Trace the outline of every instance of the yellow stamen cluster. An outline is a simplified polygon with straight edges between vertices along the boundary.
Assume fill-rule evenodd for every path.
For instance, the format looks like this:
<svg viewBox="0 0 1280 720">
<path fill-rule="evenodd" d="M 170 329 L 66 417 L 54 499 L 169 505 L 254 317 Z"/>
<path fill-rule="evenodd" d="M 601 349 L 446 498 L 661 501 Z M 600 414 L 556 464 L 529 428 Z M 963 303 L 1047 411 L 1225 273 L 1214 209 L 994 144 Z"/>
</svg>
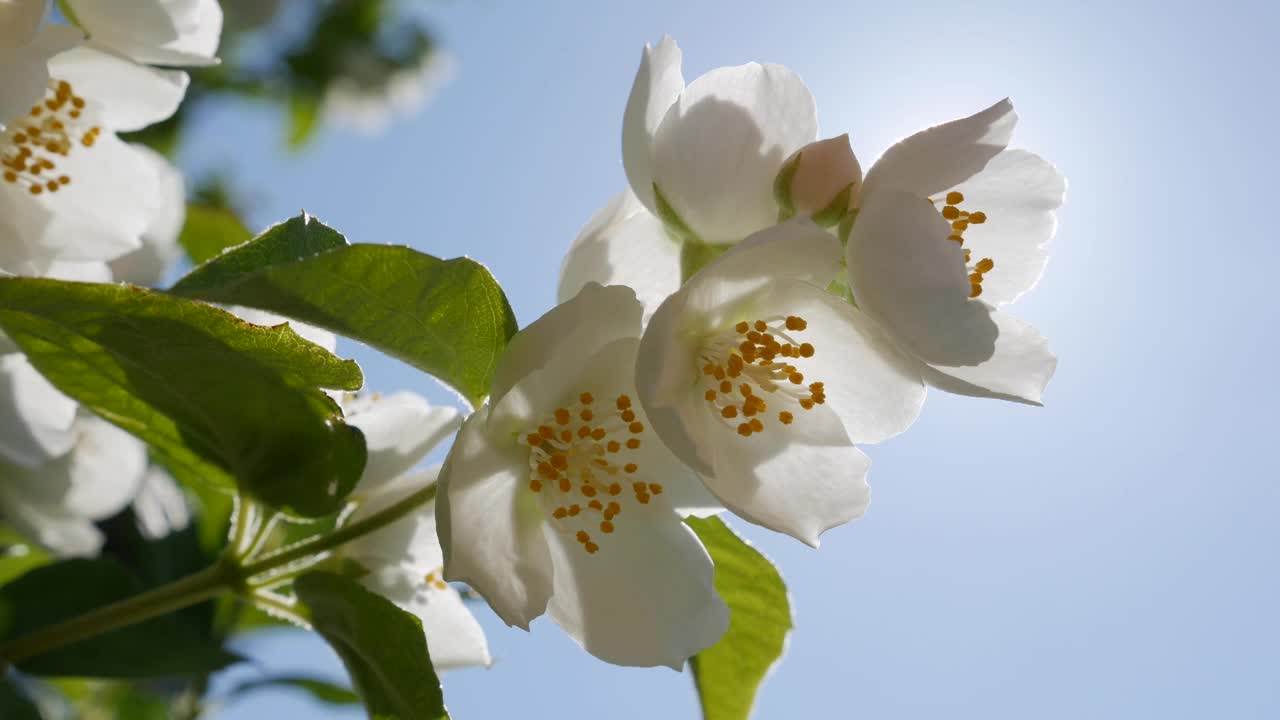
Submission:
<svg viewBox="0 0 1280 720">
<path fill-rule="evenodd" d="M 438 571 L 431 571 L 424 576 L 425 583 L 431 588 L 439 590 L 444 590 L 448 588 L 447 584 L 443 579 L 441 575 Z"/>
<path fill-rule="evenodd" d="M 814 356 L 816 351 L 812 343 L 798 342 L 793 335 L 804 331 L 809 324 L 802 317 L 790 316 L 738 322 L 731 332 L 707 345 L 701 358 L 705 400 L 714 407 L 722 418 L 736 425 L 737 432 L 747 438 L 766 429 L 762 416 L 766 416 L 771 402 L 764 397 L 770 394 L 788 406 L 808 410 L 826 401 L 822 382 L 805 383 L 807 378 L 796 364 Z M 784 425 L 790 425 L 796 417 L 789 409 L 777 412 L 777 420 Z"/>
<path fill-rule="evenodd" d="M 981 211 L 971 212 L 960 210 L 959 205 L 964 202 L 963 193 L 952 191 L 945 196 L 945 204 L 941 211 L 942 216 L 951 222 L 951 233 L 947 239 L 963 245 L 965 232 L 971 224 L 977 225 L 985 223 L 988 217 Z M 969 274 L 971 292 L 970 297 L 975 298 L 981 295 L 983 278 L 994 266 L 994 260 L 985 257 L 973 266 Z M 966 265 L 970 264 L 971 251 L 965 248 L 964 257 Z M 929 201 L 936 204 L 936 198 Z"/>
<path fill-rule="evenodd" d="M 64 81 L 51 81 L 44 100 L 32 107 L 27 115 L 9 124 L 0 140 L 0 175 L 6 183 L 25 186 L 31 195 L 39 195 L 45 192 L 53 193 L 71 183 L 71 177 L 59 169 L 59 160 L 68 156 L 77 147 L 92 148 L 102 133 L 101 127 L 93 126 L 85 128 L 80 120 L 86 101 L 74 93 L 70 84 Z"/>
<path fill-rule="evenodd" d="M 606 536 L 615 532 L 615 518 L 621 514 L 624 502 L 634 501 L 645 506 L 665 490 L 661 484 L 642 482 L 634 478 L 640 467 L 637 451 L 641 448 L 645 426 L 638 418 L 631 396 L 625 394 L 618 396 L 611 405 L 599 404 L 591 393 L 583 392 L 571 406 L 555 408 L 549 419 L 524 436 L 521 441 L 531 449 L 529 489 L 542 497 L 551 518 L 568 531 L 571 525 L 579 528 L 572 534 L 589 555 L 601 550 L 588 528 L 593 526 Z"/>
</svg>

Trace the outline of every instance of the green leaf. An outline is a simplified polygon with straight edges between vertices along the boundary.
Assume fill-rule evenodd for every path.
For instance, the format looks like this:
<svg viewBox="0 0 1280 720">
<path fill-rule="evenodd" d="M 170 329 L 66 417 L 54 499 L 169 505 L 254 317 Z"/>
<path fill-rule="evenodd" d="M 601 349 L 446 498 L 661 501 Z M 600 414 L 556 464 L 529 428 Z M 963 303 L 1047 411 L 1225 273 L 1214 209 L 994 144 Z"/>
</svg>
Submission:
<svg viewBox="0 0 1280 720">
<path fill-rule="evenodd" d="M 193 263 L 200 264 L 218 255 L 227 249 L 244 243 L 252 239 L 252 234 L 231 210 L 212 206 L 192 203 L 187 205 L 186 218 L 178 241 L 191 258 Z"/>
<path fill-rule="evenodd" d="M 448 718 L 440 685 L 433 669 L 420 621 L 388 600 L 365 589 L 355 581 L 325 572 L 311 572 L 295 580 L 294 588 L 299 600 L 310 608 L 313 625 L 341 657 L 371 717 L 380 720 L 437 720 Z"/>
<path fill-rule="evenodd" d="M 68 675 L 107 678 L 137 678 L 196 674 L 220 669 L 241 659 L 211 643 L 192 627 L 179 621 L 171 614 L 154 618 L 58 648 L 17 662 L 16 666 L 24 672 L 35 675 Z M 70 559 L 38 568 L 0 588 L 0 642 L 17 638 L 39 629 L 137 594 L 142 590 L 142 584 L 116 561 L 105 559 Z"/>
<path fill-rule="evenodd" d="M 36 706 L 13 682 L 14 678 L 0 674 L 0 718 L 7 720 L 42 720 Z"/>
<path fill-rule="evenodd" d="M 437 377 L 477 406 L 487 394 L 493 374 L 508 339 L 517 329 L 514 315 L 499 285 L 483 266 L 465 257 L 445 261 L 403 246 L 348 244 L 345 237 L 305 214 L 272 227 L 250 243 L 230 251 L 192 271 L 169 291 L 176 295 L 247 306 L 285 315 L 366 343 Z"/>
<path fill-rule="evenodd" d="M 104 418 L 146 441 L 163 462 L 219 484 L 233 484 L 269 505 L 287 507 L 306 517 L 335 512 L 362 472 L 366 454 L 362 434 L 342 422 L 337 405 L 317 387 L 356 389 L 362 384 L 360 368 L 299 337 L 285 325 L 263 329 L 216 308 L 137 287 L 66 282 L 33 278 L 0 278 L 0 325 L 27 354 L 34 366 L 62 391 Z"/>
<path fill-rule="evenodd" d="M 718 518 L 691 518 L 685 521 L 699 536 L 715 563 L 714 587 L 730 608 L 730 627 L 719 642 L 691 659 L 691 665 L 705 720 L 746 720 L 750 715 L 755 696 L 767 673 L 783 653 L 786 637 L 793 626 L 786 586 L 774 565 Z"/>
<path fill-rule="evenodd" d="M 325 680 L 301 676 L 280 676 L 255 679 L 244 682 L 227 693 L 228 699 L 264 689 L 295 689 L 305 692 L 318 701 L 329 704 L 341 705 L 361 703 L 360 697 L 353 691 Z"/>
</svg>

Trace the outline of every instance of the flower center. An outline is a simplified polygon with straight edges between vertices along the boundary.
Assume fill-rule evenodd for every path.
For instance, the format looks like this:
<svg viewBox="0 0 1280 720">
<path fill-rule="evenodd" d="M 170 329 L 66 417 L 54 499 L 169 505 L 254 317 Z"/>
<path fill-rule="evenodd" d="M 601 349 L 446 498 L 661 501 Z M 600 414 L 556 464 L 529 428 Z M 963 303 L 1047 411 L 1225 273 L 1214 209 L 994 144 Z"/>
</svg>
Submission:
<svg viewBox="0 0 1280 720">
<path fill-rule="evenodd" d="M 591 392 L 580 393 L 577 403 L 556 409 L 552 415 L 520 440 L 531 449 L 529 489 L 541 497 L 552 521 L 566 532 L 572 532 L 576 540 L 589 555 L 600 550 L 591 533 L 597 529 L 606 536 L 615 532 L 615 519 L 632 500 L 641 505 L 649 504 L 653 496 L 663 493 L 663 485 L 638 481 L 635 474 L 640 470 L 638 452 L 646 427 L 638 420 L 629 395 L 619 395 L 612 406 L 599 406 Z"/>
<path fill-rule="evenodd" d="M 826 401 L 823 382 L 807 382 L 799 367 L 786 360 L 801 363 L 816 353 L 813 344 L 798 341 L 795 336 L 807 328 L 807 322 L 799 316 L 776 317 L 738 322 L 731 333 L 724 333 L 705 346 L 700 356 L 705 400 L 713 406 L 727 423 L 737 425 L 737 432 L 745 438 L 767 429 L 762 419 L 774 404 L 778 422 L 788 426 L 795 420 L 795 409 L 807 411 Z"/>
<path fill-rule="evenodd" d="M 980 211 L 970 212 L 961 210 L 959 206 L 964 202 L 963 193 L 952 191 L 945 196 L 945 203 L 941 211 L 942 216 L 951 222 L 952 233 L 948 236 L 949 240 L 963 245 L 965 232 L 971 224 L 984 224 L 987 219 L 985 213 Z M 983 276 L 994 268 L 994 261 L 989 258 L 983 258 L 975 263 L 971 262 L 971 251 L 964 248 L 964 259 L 969 272 L 969 278 L 971 289 L 970 298 L 981 296 Z M 936 205 L 939 200 L 931 198 L 930 202 Z"/>
<path fill-rule="evenodd" d="M 92 148 L 102 131 L 100 127 L 91 125 L 81 120 L 86 101 L 74 93 L 69 82 L 51 80 L 46 91 L 45 99 L 32 107 L 27 115 L 10 123 L 0 136 L 0 166 L 4 183 L 25 186 L 31 195 L 55 192 L 71 183 L 71 177 L 60 168 L 61 161 L 77 148 Z"/>
</svg>

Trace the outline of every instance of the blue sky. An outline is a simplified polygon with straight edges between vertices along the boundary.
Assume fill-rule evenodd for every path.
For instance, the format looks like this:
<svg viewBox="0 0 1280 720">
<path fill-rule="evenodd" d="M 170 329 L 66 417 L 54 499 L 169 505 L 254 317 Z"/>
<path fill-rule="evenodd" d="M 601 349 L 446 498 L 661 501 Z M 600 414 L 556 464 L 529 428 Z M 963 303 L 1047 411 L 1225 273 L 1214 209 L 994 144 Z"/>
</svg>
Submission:
<svg viewBox="0 0 1280 720">
<path fill-rule="evenodd" d="M 799 72 L 816 95 L 823 135 L 849 132 L 865 166 L 897 138 L 1012 96 L 1022 118 L 1014 143 L 1054 160 L 1070 180 L 1046 279 L 1013 310 L 1048 336 L 1061 362 L 1042 409 L 931 394 L 920 422 L 902 437 L 871 449 L 874 501 L 865 519 L 828 533 L 820 551 L 749 527 L 747 535 L 779 565 L 791 588 L 797 623 L 787 655 L 763 689 L 756 717 L 972 718 L 1280 717 L 1277 549 L 1280 470 L 1273 451 L 1278 396 L 1270 375 L 1276 356 L 1274 170 L 1280 163 L 1275 131 L 1276 5 L 1261 2 L 891 3 L 742 2 L 536 3 L 455 0 L 422 9 L 457 60 L 457 77 L 424 112 L 371 139 L 339 129 L 325 130 L 306 154 L 281 151 L 279 117 L 262 107 L 236 105 L 208 113 L 183 161 L 190 168 L 225 168 L 251 193 L 255 221 L 264 225 L 305 208 L 360 242 L 403 243 L 440 256 L 470 255 L 486 263 L 508 292 L 522 325 L 551 307 L 561 254 L 589 215 L 625 185 L 619 150 L 621 113 L 642 45 L 669 33 L 684 47 L 686 79 L 715 67 L 754 60 L 785 63 Z M 493 668 L 445 675 L 446 699 L 455 717 L 697 717 L 690 678 L 670 671 L 613 668 L 588 657 L 546 619 L 526 635 L 477 606 L 498 662 Z M 245 645 L 264 666 L 341 673 L 320 640 L 300 635 L 256 639 Z M 451 400 L 429 377 L 349 343 L 374 388 L 417 390 L 442 403 Z M 254 718 L 281 712 L 328 716 L 309 700 L 276 694 L 232 703 L 221 717 Z"/>
</svg>

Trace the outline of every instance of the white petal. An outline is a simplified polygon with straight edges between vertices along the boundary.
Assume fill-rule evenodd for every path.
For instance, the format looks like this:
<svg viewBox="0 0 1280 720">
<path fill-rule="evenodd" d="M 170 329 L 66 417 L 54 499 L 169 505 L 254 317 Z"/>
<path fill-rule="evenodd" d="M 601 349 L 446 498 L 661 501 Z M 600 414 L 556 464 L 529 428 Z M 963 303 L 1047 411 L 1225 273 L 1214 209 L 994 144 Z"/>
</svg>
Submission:
<svg viewBox="0 0 1280 720">
<path fill-rule="evenodd" d="M 100 418 L 84 413 L 76 420 L 76 444 L 69 454 L 43 468 L 51 475 L 66 473 L 68 491 L 62 499 L 62 505 L 74 514 L 94 520 L 105 519 L 124 509 L 135 497 L 143 481 L 147 466 L 147 453 L 145 444 L 133 436 Z"/>
<path fill-rule="evenodd" d="M 1056 230 L 1055 211 L 1062 203 L 1066 187 L 1065 179 L 1055 167 L 1038 156 L 1023 150 L 1006 150 L 993 158 L 980 173 L 952 189 L 964 194 L 964 210 L 981 211 L 987 216 L 983 224 L 970 224 L 964 234 L 964 247 L 970 249 L 974 258 L 992 258 L 996 267 L 984 275 L 982 300 L 997 306 L 1014 301 L 1037 283 L 1048 260 L 1047 244 Z"/>
<path fill-rule="evenodd" d="M 1043 391 L 1056 369 L 1057 359 L 1049 350 L 1047 341 L 1032 326 L 997 310 L 991 316 L 998 329 L 994 355 L 975 367 L 953 367 L 933 366 L 926 369 L 924 376 L 928 383 L 940 389 L 957 394 L 1010 400 L 1040 405 Z"/>
<path fill-rule="evenodd" d="M 258 309 L 239 306 L 232 306 L 227 310 L 244 320 L 253 324 L 270 327 L 286 324 L 299 336 L 331 352 L 336 351 L 337 337 L 330 331 Z"/>
<path fill-rule="evenodd" d="M 71 450 L 75 440 L 73 428 L 77 404 L 55 388 L 20 354 L 10 354 L 0 357 L 0 459 L 28 468 L 35 468 Z"/>
<path fill-rule="evenodd" d="M 182 173 L 160 154 L 141 145 L 133 144 L 133 148 L 151 165 L 158 179 L 157 203 L 142 238 L 143 247 L 112 261 L 111 271 L 116 281 L 146 286 L 159 286 L 166 272 L 183 254 L 177 242 L 185 220 L 186 200 L 185 183 Z"/>
<path fill-rule="evenodd" d="M 798 415 L 791 426 L 772 422 L 764 431 L 744 438 L 705 402 L 697 411 L 703 416 L 700 440 L 708 446 L 711 455 L 712 474 L 703 480 L 728 509 L 754 523 L 791 536 L 811 546 L 818 547 L 820 533 L 862 516 L 871 495 L 865 479 L 871 461 L 849 441 L 837 416 L 823 404 Z"/>
<path fill-rule="evenodd" d="M 410 566 L 423 569 L 423 573 L 440 568 L 443 564 L 443 557 L 438 537 L 434 503 L 427 503 L 405 516 L 376 531 L 354 539 L 343 547 L 342 553 L 371 569 L 392 566 Z M 357 522 L 402 501 L 410 495 L 436 483 L 440 469 L 437 465 L 424 471 L 404 475 L 381 487 L 378 491 L 360 499 L 360 504 L 347 520 L 346 525 Z"/>
<path fill-rule="evenodd" d="M 882 333 L 872 320 L 844 300 L 811 285 L 795 281 L 777 281 L 756 296 L 758 304 L 779 314 L 799 316 L 807 322 L 806 330 L 796 333 L 796 340 L 810 343 L 816 348 L 813 357 L 787 360 L 803 373 L 805 383 L 820 382 L 824 384 L 827 405 L 839 418 L 852 443 L 879 442 L 905 431 L 918 417 L 926 395 L 918 363 L 904 356 Z M 797 425 L 806 415 L 797 413 Z"/>
<path fill-rule="evenodd" d="M 26 45 L 34 39 L 51 4 L 50 0 L 0 0 L 0 52 Z"/>
<path fill-rule="evenodd" d="M 668 666 L 679 671 L 687 658 L 716 643 L 728 627 L 729 611 L 713 588 L 713 562 L 694 533 L 666 508 L 658 505 L 629 507 L 618 519 L 613 534 L 592 533 L 600 551 L 589 555 L 570 533 L 560 532 L 548 523 L 544 532 L 555 566 L 555 587 L 547 613 L 588 652 L 610 663 L 629 666 Z"/>
<path fill-rule="evenodd" d="M 680 246 L 668 236 L 660 220 L 646 209 L 631 191 L 624 191 L 594 216 L 582 230 L 565 256 L 561 269 L 557 301 L 565 302 L 573 297 L 590 281 L 605 285 L 625 285 L 632 288 L 645 309 L 645 320 L 655 310 L 658 304 L 679 287 L 681 275 Z"/>
<path fill-rule="evenodd" d="M 34 239 L 42 252 L 66 261 L 110 260 L 141 247 L 141 235 L 146 229 L 158 203 L 157 192 L 159 180 L 154 168 L 142 154 L 110 133 L 105 133 L 92 148 L 77 148 L 69 156 L 58 161 L 58 172 L 70 177 L 72 182 L 55 193 L 47 192 L 32 198 L 29 203 L 47 213 L 47 219 L 39 237 Z"/>
<path fill-rule="evenodd" d="M 640 336 L 642 307 L 631 288 L 619 286 L 603 287 L 590 283 L 570 300 L 557 306 L 513 336 L 507 346 L 491 387 L 491 403 L 497 408 L 513 385 L 532 373 L 554 362 L 563 362 L 564 357 L 585 359 L 613 340 Z M 573 380 L 571 372 L 557 372 L 556 377 L 569 381 Z M 541 388 L 543 394 L 556 395 L 559 389 Z"/>
<path fill-rule="evenodd" d="M 217 0 L 115 0 L 111 3 L 104 3 L 99 0 L 65 0 L 75 15 L 77 21 L 89 34 L 94 43 L 138 62 L 162 65 L 207 65 L 215 63 L 214 57 L 222 27 L 222 12 Z"/>
<path fill-rule="evenodd" d="M 147 471 L 132 505 L 132 510 L 140 532 L 144 538 L 153 540 L 163 538 L 174 532 L 178 532 L 189 526 L 191 519 L 191 511 L 183 491 L 163 468 L 153 465 Z"/>
<path fill-rule="evenodd" d="M 72 281 L 106 283 L 112 281 L 113 277 L 111 269 L 105 262 L 87 261 L 76 262 L 57 260 L 52 260 L 42 275 L 44 277 Z"/>
<path fill-rule="evenodd" d="M 867 174 L 862 196 L 869 201 L 874 193 L 895 189 L 909 192 L 927 198 L 960 184 L 978 173 L 987 163 L 1007 146 L 1017 121 L 1012 103 L 1005 99 L 978 113 L 921 131 L 895 144 L 876 163 Z"/>
<path fill-rule="evenodd" d="M 433 665 L 437 671 L 472 666 L 488 666 L 492 662 L 483 630 L 456 590 L 448 586 L 441 588 L 428 583 L 424 575 L 436 569 L 422 571 L 418 568 L 398 567 L 379 568 L 361 580 L 366 587 L 391 599 L 404 609 L 420 618 Z"/>
<path fill-rule="evenodd" d="M 675 41 L 668 35 L 654 48 L 646 44 L 625 110 L 622 141 L 624 166 L 631 188 L 647 207 L 656 211 L 652 189 L 653 176 L 650 165 L 654 135 L 662 119 L 685 87 L 681 69 L 682 53 Z"/>
<path fill-rule="evenodd" d="M 170 117 L 184 96 L 190 78 L 184 72 L 147 67 L 89 45 L 61 53 L 50 61 L 49 70 L 54 78 L 69 82 L 76 93 L 90 101 L 97 115 L 106 129 L 121 131 L 137 130 Z"/>
<path fill-rule="evenodd" d="M 673 209 L 703 241 L 711 243 L 735 243 L 755 231 L 775 224 L 778 210 L 773 194 L 773 182 L 784 161 L 795 151 L 816 139 L 817 127 L 814 98 L 799 77 L 783 66 L 751 64 L 718 69 L 701 76 L 687 87 L 663 119 L 654 138 L 651 170 L 654 180 Z"/>
<path fill-rule="evenodd" d="M 0 67 L 4 67 L 5 81 L 0 87 L 0 127 L 26 116 L 32 106 L 45 96 L 50 76 L 48 66 L 49 59 L 58 53 L 73 47 L 83 40 L 83 36 L 78 30 L 64 25 L 48 25 L 41 27 L 31 42 L 18 46 L 6 47 L 0 42 Z"/>
<path fill-rule="evenodd" d="M 990 317 L 990 306 L 969 298 L 970 285 L 960 245 L 947 239 L 951 227 L 928 201 L 904 192 L 888 191 L 867 197 L 867 203 L 861 210 L 847 246 L 847 262 L 852 291 L 860 308 L 873 318 L 908 353 L 925 362 L 950 366 L 977 365 L 992 356 L 997 329 Z"/>
<path fill-rule="evenodd" d="M 454 408 L 432 406 L 422 396 L 409 392 L 400 392 L 385 396 L 365 393 L 342 405 L 347 423 L 356 427 L 364 434 L 368 457 L 360 482 L 355 491 L 357 495 L 372 492 L 379 486 L 396 478 L 417 464 L 437 445 L 461 425 L 459 414 Z"/>
<path fill-rule="evenodd" d="M 97 555 L 105 538 L 89 519 L 68 514 L 55 506 L 47 506 L 30 502 L 0 488 L 0 517 L 17 532 L 54 552 L 61 557 L 85 557 Z"/>
<path fill-rule="evenodd" d="M 438 528 L 444 556 L 444 575 L 447 580 L 466 582 L 483 595 L 496 613 L 508 624 L 527 629 L 529 622 L 544 611 L 552 590 L 552 567 L 548 549 L 540 531 L 544 515 L 529 492 L 525 492 L 529 472 L 527 448 L 522 454 L 509 437 L 490 438 L 486 425 L 489 415 L 487 406 L 477 410 L 465 421 L 440 475 L 440 487 L 436 505 Z"/>
</svg>

